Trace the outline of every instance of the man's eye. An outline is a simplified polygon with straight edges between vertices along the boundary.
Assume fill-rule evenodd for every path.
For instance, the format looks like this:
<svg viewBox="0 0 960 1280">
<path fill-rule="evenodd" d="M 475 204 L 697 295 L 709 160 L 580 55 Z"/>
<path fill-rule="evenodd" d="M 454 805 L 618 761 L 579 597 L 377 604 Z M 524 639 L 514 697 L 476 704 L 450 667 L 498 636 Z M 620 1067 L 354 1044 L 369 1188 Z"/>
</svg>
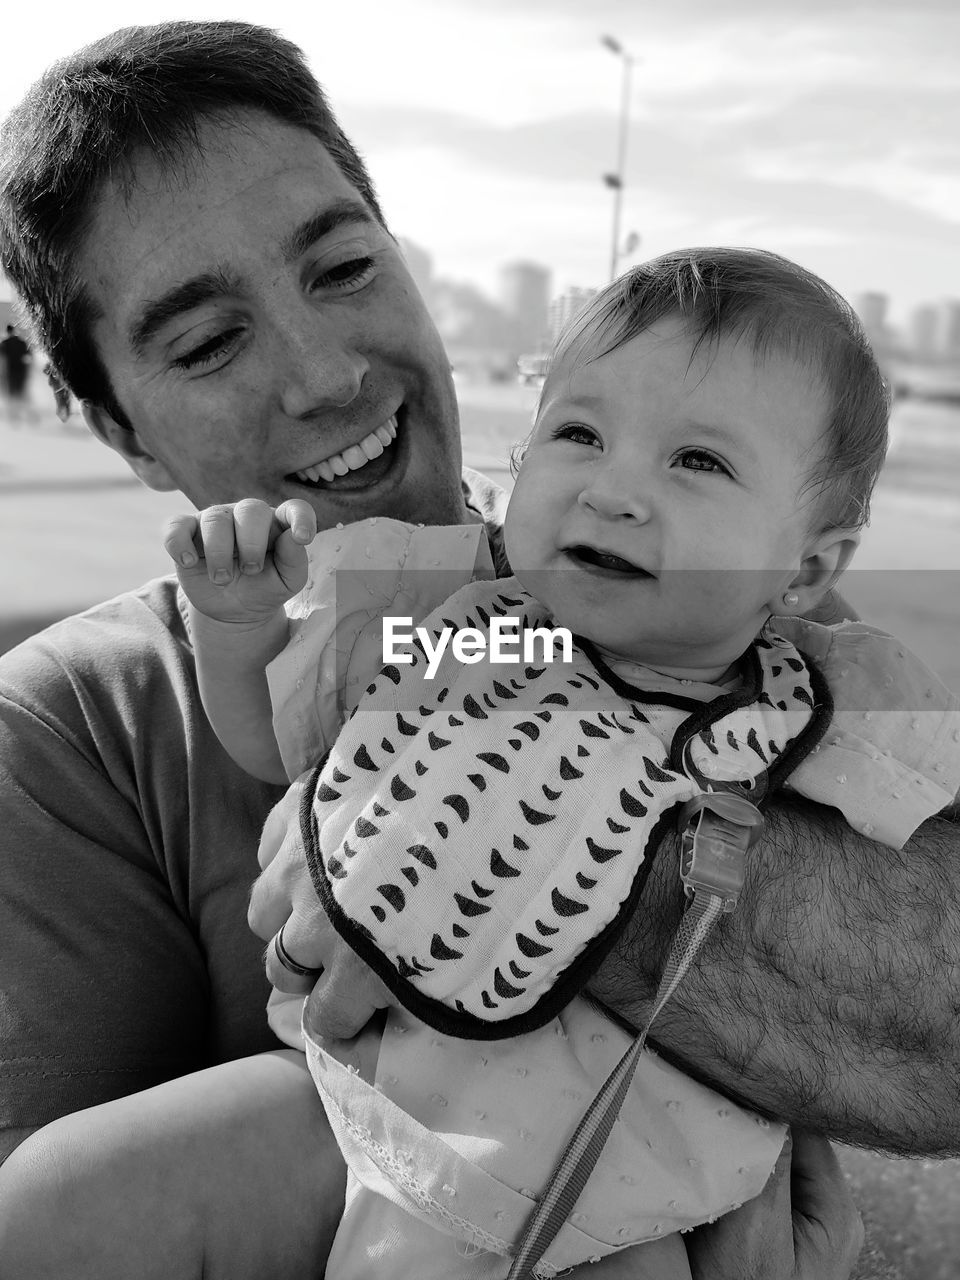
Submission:
<svg viewBox="0 0 960 1280">
<path fill-rule="evenodd" d="M 313 288 L 346 288 L 364 282 L 374 268 L 374 259 L 370 256 L 362 256 L 340 262 L 321 271 L 314 279 Z"/>
<path fill-rule="evenodd" d="M 596 433 L 590 428 L 580 423 L 566 423 L 553 429 L 551 433 L 551 439 L 558 440 L 568 440 L 574 443 L 592 446 L 600 446 L 600 442 Z"/>
<path fill-rule="evenodd" d="M 213 364 L 227 353 L 242 330 L 238 328 L 233 328 L 212 337 L 173 361 L 175 367 L 185 370 L 193 370 Z"/>
<path fill-rule="evenodd" d="M 727 475 L 731 474 L 728 468 L 714 454 L 702 449 L 686 449 L 677 454 L 675 460 L 682 468 L 695 471 L 714 472 Z"/>
</svg>

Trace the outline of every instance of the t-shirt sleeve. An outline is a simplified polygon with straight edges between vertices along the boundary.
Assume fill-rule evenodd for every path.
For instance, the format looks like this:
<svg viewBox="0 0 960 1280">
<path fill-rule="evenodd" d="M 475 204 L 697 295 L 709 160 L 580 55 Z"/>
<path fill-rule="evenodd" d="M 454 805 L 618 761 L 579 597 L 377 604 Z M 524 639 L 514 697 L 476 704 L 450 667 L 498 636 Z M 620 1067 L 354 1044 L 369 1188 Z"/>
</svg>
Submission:
<svg viewBox="0 0 960 1280">
<path fill-rule="evenodd" d="M 184 707 L 168 668 L 145 640 L 144 631 L 163 629 L 143 604 L 134 627 L 77 617 L 17 647 L 0 662 L 0 1127 L 40 1126 L 56 1116 L 141 1089 L 203 1065 L 209 1028 L 209 982 L 190 917 L 191 885 L 168 864 L 167 851 L 182 812 L 160 789 L 159 776 L 186 778 Z"/>
<path fill-rule="evenodd" d="M 835 706 L 831 726 L 820 745 L 800 764 L 789 780 L 789 786 L 812 800 L 838 808 L 854 829 L 892 847 L 900 849 L 924 821 L 954 802 L 960 783 L 960 701 L 919 658 L 893 636 L 858 621 L 825 628 L 801 619 L 774 619 L 776 629 L 816 661 L 828 682 Z"/>
</svg>

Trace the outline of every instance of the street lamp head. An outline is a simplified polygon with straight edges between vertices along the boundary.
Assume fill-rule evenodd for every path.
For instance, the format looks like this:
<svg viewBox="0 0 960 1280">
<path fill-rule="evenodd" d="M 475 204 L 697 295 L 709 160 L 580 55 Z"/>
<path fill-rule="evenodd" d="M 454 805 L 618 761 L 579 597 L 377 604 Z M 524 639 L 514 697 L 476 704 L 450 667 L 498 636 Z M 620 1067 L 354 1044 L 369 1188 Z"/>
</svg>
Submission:
<svg viewBox="0 0 960 1280">
<path fill-rule="evenodd" d="M 616 55 L 624 56 L 624 50 L 621 44 L 613 37 L 609 35 L 602 35 L 600 39 L 601 44 Z"/>
</svg>

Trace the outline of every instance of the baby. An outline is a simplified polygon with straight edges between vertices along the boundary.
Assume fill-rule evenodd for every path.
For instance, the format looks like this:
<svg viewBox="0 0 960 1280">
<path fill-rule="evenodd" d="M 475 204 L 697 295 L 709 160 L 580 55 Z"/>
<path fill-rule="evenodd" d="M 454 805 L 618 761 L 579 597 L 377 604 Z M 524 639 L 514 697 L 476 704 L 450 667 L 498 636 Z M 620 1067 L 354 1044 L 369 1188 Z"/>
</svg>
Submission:
<svg viewBox="0 0 960 1280">
<path fill-rule="evenodd" d="M 350 1169 L 346 1212 L 327 1271 L 331 1277 L 368 1274 L 380 1264 L 401 1275 L 503 1277 L 527 1220 L 578 1120 L 631 1037 L 580 994 L 631 915 L 664 832 L 689 800 L 730 789 L 760 805 L 780 785 L 839 808 L 854 827 L 899 848 L 918 824 L 953 801 L 960 779 L 957 702 L 897 641 L 857 622 L 829 627 L 805 620 L 820 608 L 855 551 L 886 446 L 887 395 L 851 309 L 819 279 L 773 254 L 709 248 L 672 254 L 638 267 L 604 290 L 557 344 L 508 508 L 504 536 L 513 578 L 468 583 L 431 612 L 450 587 L 415 569 L 458 550 L 463 582 L 478 560 L 462 529 L 429 532 L 382 520 L 319 535 L 308 503 L 292 500 L 275 512 L 256 502 L 181 519 L 166 539 L 189 599 L 204 703 L 223 743 L 248 771 L 279 780 L 317 764 L 315 798 L 303 824 L 314 881 L 332 923 L 387 988 L 372 1004 L 400 1003 L 350 1042 L 324 1041 L 303 1021 L 309 1064 Z M 592 1178 L 534 1272 L 541 1276 L 643 1241 L 650 1275 L 684 1276 L 685 1255 L 677 1235 L 758 1193 L 783 1143 L 783 1128 L 740 1109 L 646 1052 Z M 443 628 L 485 630 L 494 616 L 517 618 L 519 633 L 562 625 L 574 635 L 570 658 L 505 665 L 428 652 Z M 401 614 L 423 624 L 424 640 L 376 675 L 369 648 L 370 619 Z M 347 594 L 370 565 L 378 599 L 352 627 L 330 607 L 328 570 L 348 564 Z M 333 672 L 340 685 L 342 730 L 326 703 Z M 291 624 L 282 605 L 301 591 Z"/>
</svg>

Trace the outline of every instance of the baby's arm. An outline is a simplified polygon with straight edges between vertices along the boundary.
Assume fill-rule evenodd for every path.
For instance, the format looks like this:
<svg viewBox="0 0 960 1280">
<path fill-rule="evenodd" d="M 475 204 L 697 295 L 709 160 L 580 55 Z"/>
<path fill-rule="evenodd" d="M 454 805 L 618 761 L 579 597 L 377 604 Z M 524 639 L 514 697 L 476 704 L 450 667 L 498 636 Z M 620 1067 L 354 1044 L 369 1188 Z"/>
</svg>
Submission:
<svg viewBox="0 0 960 1280">
<path fill-rule="evenodd" d="M 308 503 L 292 499 L 275 510 L 260 500 L 246 499 L 234 505 L 215 506 L 168 522 L 163 544 L 175 562 L 179 581 L 190 603 L 190 621 L 202 704 L 221 743 L 240 767 L 257 778 L 276 783 L 288 782 L 273 731 L 271 706 L 265 668 L 287 642 L 288 630 L 283 604 L 303 588 L 307 580 L 306 546 L 316 535 L 316 515 Z"/>
</svg>

